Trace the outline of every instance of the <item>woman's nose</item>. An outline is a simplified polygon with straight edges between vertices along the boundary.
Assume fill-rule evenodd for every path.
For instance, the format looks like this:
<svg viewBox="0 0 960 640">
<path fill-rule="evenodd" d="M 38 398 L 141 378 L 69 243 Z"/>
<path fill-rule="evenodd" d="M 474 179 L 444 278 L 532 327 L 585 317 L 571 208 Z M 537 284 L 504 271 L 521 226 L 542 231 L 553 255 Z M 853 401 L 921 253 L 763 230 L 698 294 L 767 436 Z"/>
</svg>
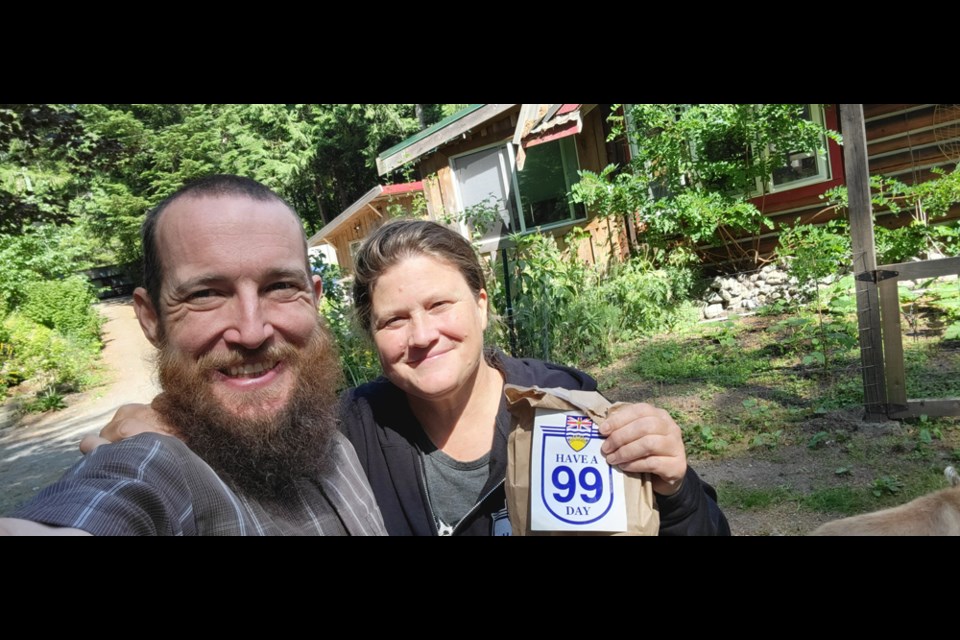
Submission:
<svg viewBox="0 0 960 640">
<path fill-rule="evenodd" d="M 419 347 L 428 345 L 435 341 L 438 335 L 438 332 L 435 324 L 427 314 L 414 314 L 411 318 L 408 340 L 408 345 Z"/>
</svg>

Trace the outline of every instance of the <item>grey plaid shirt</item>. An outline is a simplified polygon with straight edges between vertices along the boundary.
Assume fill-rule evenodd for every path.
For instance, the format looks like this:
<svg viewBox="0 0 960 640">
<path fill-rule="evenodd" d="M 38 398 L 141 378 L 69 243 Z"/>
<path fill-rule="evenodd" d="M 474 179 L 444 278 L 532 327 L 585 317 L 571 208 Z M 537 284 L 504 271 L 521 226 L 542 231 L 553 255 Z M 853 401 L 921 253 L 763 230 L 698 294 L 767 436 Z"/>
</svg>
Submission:
<svg viewBox="0 0 960 640">
<path fill-rule="evenodd" d="M 176 438 L 150 433 L 144 433 L 114 444 L 101 446 L 67 471 L 59 481 L 42 490 L 35 498 L 9 515 L 53 526 L 76 528 L 98 535 L 386 535 L 380 511 L 351 444 L 338 432 L 334 441 L 334 462 L 328 475 L 314 482 L 304 481 L 297 485 L 297 497 L 282 503 L 261 503 L 232 490 L 207 464 Z"/>
</svg>

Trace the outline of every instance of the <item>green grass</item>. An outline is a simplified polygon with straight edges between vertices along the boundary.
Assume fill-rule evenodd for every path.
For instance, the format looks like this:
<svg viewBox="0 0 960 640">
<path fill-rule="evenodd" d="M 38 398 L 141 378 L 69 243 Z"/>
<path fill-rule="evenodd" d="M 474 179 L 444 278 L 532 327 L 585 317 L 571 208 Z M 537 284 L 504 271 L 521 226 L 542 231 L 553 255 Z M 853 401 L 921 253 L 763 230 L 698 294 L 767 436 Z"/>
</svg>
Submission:
<svg viewBox="0 0 960 640">
<path fill-rule="evenodd" d="M 941 467 L 929 467 L 915 471 L 905 470 L 903 474 L 891 475 L 880 475 L 864 486 L 842 486 L 818 489 L 799 499 L 799 503 L 802 507 L 818 512 L 848 516 L 887 508 L 908 502 L 918 497 L 947 487 Z"/>
<path fill-rule="evenodd" d="M 754 373 L 767 367 L 767 362 L 743 353 L 734 346 L 716 344 L 705 338 L 692 338 L 678 341 L 670 339 L 656 341 L 641 345 L 634 357 L 632 371 L 646 379 L 673 384 L 694 381 L 702 381 L 727 387 L 745 384 Z"/>
<path fill-rule="evenodd" d="M 717 485 L 718 498 L 721 504 L 744 510 L 766 509 L 779 504 L 798 501 L 799 497 L 795 492 L 784 486 L 769 488 L 744 488 L 734 484 L 726 483 L 721 483 Z"/>
<path fill-rule="evenodd" d="M 718 498 L 723 505 L 744 510 L 762 510 L 785 504 L 794 504 L 797 508 L 837 516 L 848 516 L 878 510 L 905 503 L 915 498 L 947 487 L 941 469 L 928 468 L 901 480 L 898 476 L 879 476 L 865 486 L 850 485 L 821 488 L 805 494 L 785 486 L 755 488 L 745 488 L 732 483 L 717 483 Z"/>
</svg>

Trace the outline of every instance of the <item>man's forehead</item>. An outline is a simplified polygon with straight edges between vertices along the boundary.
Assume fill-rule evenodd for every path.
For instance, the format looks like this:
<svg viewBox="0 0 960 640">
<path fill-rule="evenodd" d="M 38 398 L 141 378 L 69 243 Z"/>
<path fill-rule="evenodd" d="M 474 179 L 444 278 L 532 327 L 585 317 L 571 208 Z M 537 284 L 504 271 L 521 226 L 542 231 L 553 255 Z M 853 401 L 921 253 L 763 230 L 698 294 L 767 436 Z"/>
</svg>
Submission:
<svg viewBox="0 0 960 640">
<path fill-rule="evenodd" d="M 307 260 L 305 236 L 298 217 L 286 204 L 279 200 L 260 200 L 241 194 L 182 196 L 170 203 L 157 222 L 157 247 L 163 260 L 191 260 L 198 255 L 202 256 L 218 247 L 222 250 L 230 245 L 239 245 L 236 250 L 241 253 L 258 245 L 262 238 L 288 246 L 291 250 L 287 255 L 298 262 Z"/>
<path fill-rule="evenodd" d="M 226 193 L 224 194 L 186 194 L 169 203 L 157 223 L 161 228 L 166 219 L 185 217 L 200 220 L 248 216 L 253 215 L 268 215 L 275 218 L 277 226 L 289 226 L 301 229 L 299 217 L 280 199 L 257 199 L 244 194 Z"/>
</svg>

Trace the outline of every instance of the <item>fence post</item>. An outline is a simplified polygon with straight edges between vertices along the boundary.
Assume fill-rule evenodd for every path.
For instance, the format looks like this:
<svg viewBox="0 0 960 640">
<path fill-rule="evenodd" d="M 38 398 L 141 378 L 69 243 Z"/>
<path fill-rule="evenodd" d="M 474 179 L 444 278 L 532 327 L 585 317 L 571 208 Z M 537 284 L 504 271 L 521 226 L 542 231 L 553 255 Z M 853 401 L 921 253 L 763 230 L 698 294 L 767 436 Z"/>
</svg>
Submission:
<svg viewBox="0 0 960 640">
<path fill-rule="evenodd" d="M 876 261 L 871 198 L 863 110 L 861 104 L 840 104 L 840 115 L 845 165 L 845 179 L 848 191 L 848 208 L 851 233 L 852 251 L 865 404 L 866 420 L 886 419 L 887 411 L 878 286 L 874 278 L 876 271 Z"/>
</svg>

